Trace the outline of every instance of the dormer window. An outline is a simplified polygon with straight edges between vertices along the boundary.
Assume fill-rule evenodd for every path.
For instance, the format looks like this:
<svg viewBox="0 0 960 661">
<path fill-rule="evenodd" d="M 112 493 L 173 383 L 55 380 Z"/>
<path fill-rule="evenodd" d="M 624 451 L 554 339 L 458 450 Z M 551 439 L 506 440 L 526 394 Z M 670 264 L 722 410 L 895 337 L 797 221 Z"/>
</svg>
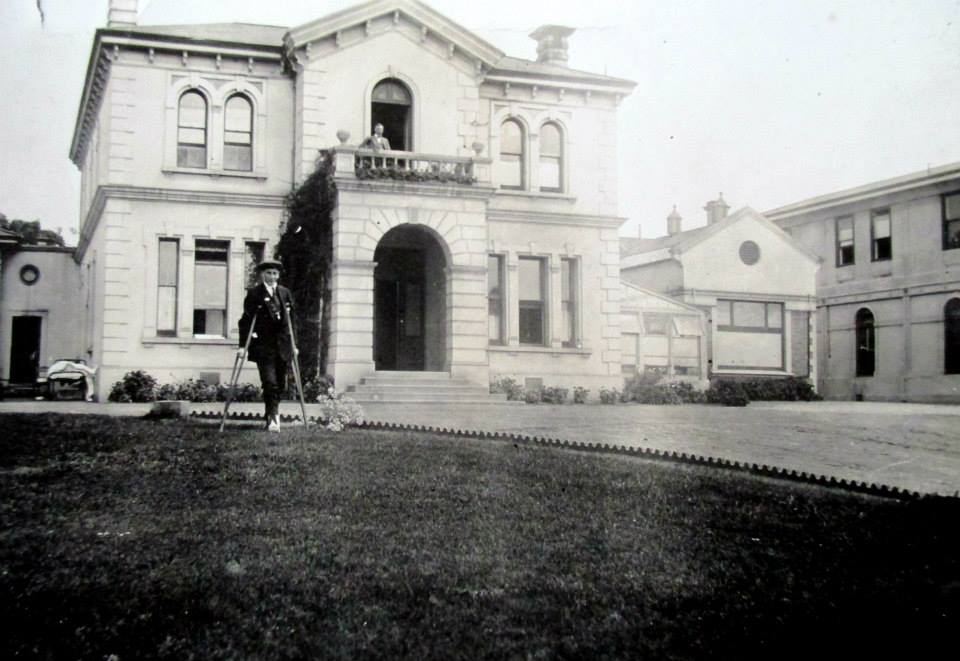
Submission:
<svg viewBox="0 0 960 661">
<path fill-rule="evenodd" d="M 203 95 L 195 90 L 189 90 L 180 96 L 178 108 L 177 139 L 177 163 L 178 167 L 199 168 L 207 168 L 207 102 Z"/>
<path fill-rule="evenodd" d="M 412 96 L 408 88 L 400 80 L 389 78 L 381 81 L 374 87 L 371 102 L 372 127 L 379 123 L 383 125 L 383 135 L 389 141 L 391 149 L 408 151 L 412 150 Z"/>
</svg>

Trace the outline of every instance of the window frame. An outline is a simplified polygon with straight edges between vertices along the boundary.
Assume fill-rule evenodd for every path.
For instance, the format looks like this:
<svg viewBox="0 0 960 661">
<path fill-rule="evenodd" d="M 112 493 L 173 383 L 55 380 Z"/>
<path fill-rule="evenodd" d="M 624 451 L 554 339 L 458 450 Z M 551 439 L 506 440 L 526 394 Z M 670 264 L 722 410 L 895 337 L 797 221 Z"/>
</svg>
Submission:
<svg viewBox="0 0 960 661">
<path fill-rule="evenodd" d="M 834 225 L 835 233 L 835 264 L 838 268 L 855 265 L 856 261 L 855 249 L 856 241 L 856 236 L 854 215 L 836 216 Z M 844 261 L 843 258 L 844 241 L 841 237 L 841 222 L 849 221 L 850 236 L 849 241 L 850 257 L 849 261 Z"/>
<path fill-rule="evenodd" d="M 202 339 L 221 339 L 229 337 L 229 325 L 228 320 L 229 314 L 230 292 L 230 240 L 203 238 L 195 238 L 194 243 L 194 282 L 198 281 L 197 274 L 197 266 L 204 264 L 224 264 L 223 284 L 224 290 L 224 301 L 223 308 L 219 308 L 223 313 L 221 333 L 211 333 L 206 327 L 206 318 L 204 322 L 204 332 L 198 334 L 196 321 L 198 310 L 208 311 L 214 308 L 197 308 L 197 294 L 196 283 L 194 289 L 192 332 L 192 337 Z M 201 260 L 197 257 L 203 249 L 210 251 L 222 252 L 224 257 L 223 261 Z"/>
<path fill-rule="evenodd" d="M 204 93 L 197 87 L 190 87 L 179 94 L 176 109 L 176 167 L 194 170 L 208 170 L 210 154 L 210 101 Z M 185 159 L 182 163 L 180 152 L 181 148 L 197 148 L 199 143 L 190 143 L 181 141 L 181 130 L 201 130 L 200 127 L 183 125 L 181 116 L 184 99 L 189 96 L 197 96 L 203 103 L 203 116 L 204 120 L 202 129 L 203 137 L 202 147 L 203 151 L 203 165 L 192 165 L 186 164 Z"/>
<path fill-rule="evenodd" d="M 227 96 L 224 102 L 223 111 L 223 170 L 229 172 L 254 172 L 254 129 L 255 121 L 254 112 L 255 106 L 250 96 L 241 91 L 235 91 Z M 247 131 L 236 131 L 229 128 L 230 103 L 236 99 L 246 103 L 249 111 L 249 121 Z M 249 167 L 243 168 L 227 167 L 227 147 L 246 147 L 249 152 Z M 241 134 L 246 133 L 248 139 L 246 143 L 231 142 L 228 138 L 228 134 Z"/>
<path fill-rule="evenodd" d="M 180 239 L 175 237 L 158 237 L 157 284 L 156 319 L 155 334 L 159 337 L 176 337 L 179 317 L 179 283 L 181 259 L 180 246 Z M 160 328 L 161 314 L 160 310 L 161 302 L 161 293 L 162 289 L 173 289 L 173 319 L 172 328 Z M 173 266 L 173 284 L 163 284 L 161 275 L 163 271 L 162 261 L 164 256 L 162 247 L 164 243 L 172 244 L 174 261 Z"/>
<path fill-rule="evenodd" d="M 496 346 L 502 346 L 506 344 L 506 267 L 506 259 L 504 254 L 492 253 L 488 255 L 487 269 L 488 327 L 488 344 Z M 490 337 L 490 319 L 491 311 L 495 304 L 498 309 L 499 315 L 498 333 L 496 338 Z M 490 276 L 491 262 L 496 262 L 495 269 L 500 292 L 495 296 L 491 296 Z"/>
<path fill-rule="evenodd" d="M 580 259 L 576 257 L 560 257 L 560 318 L 564 328 L 561 334 L 561 346 L 568 348 L 577 348 L 581 346 L 580 322 L 581 315 L 580 310 Z M 563 295 L 564 286 L 566 286 L 569 298 L 565 299 Z M 564 273 L 564 267 L 567 267 L 568 282 L 565 282 Z M 569 306 L 569 321 L 565 321 L 565 315 L 568 311 Z M 569 333 L 569 339 L 563 339 Z"/>
<path fill-rule="evenodd" d="M 543 256 L 527 255 L 520 255 L 518 259 L 517 275 L 518 279 L 517 305 L 518 315 L 518 343 L 522 346 L 548 346 L 549 342 L 548 311 L 548 285 L 547 280 L 549 273 L 547 266 L 547 258 Z M 521 266 L 523 262 L 537 262 L 539 266 L 538 270 L 539 274 L 540 296 L 539 300 L 521 298 L 524 288 L 522 279 L 524 270 Z M 525 341 L 524 311 L 539 310 L 539 316 L 540 336 L 539 341 Z"/>
<path fill-rule="evenodd" d="M 509 116 L 502 120 L 500 127 L 500 137 L 498 151 L 498 160 L 502 163 L 513 163 L 502 158 L 505 154 L 517 157 L 517 161 L 519 166 L 519 185 L 511 185 L 500 183 L 500 188 L 504 190 L 522 191 L 526 189 L 528 179 L 527 174 L 526 160 L 527 156 L 527 132 L 523 122 L 513 116 Z M 519 152 L 504 152 L 504 128 L 508 123 L 513 124 L 519 129 Z"/>
<path fill-rule="evenodd" d="M 889 208 L 876 209 L 871 211 L 870 219 L 871 241 L 871 261 L 875 262 L 888 261 L 892 260 L 893 251 L 892 246 L 892 237 L 893 231 L 892 214 Z M 888 237 L 877 237 L 877 220 L 886 216 L 888 226 L 887 229 L 888 233 Z M 885 239 L 887 239 L 887 256 L 879 256 L 879 242 Z"/>
<path fill-rule="evenodd" d="M 942 250 L 956 250 L 960 249 L 960 214 L 955 218 L 949 219 L 947 213 L 948 205 L 947 198 L 958 197 L 958 206 L 960 206 L 960 190 L 946 193 L 941 195 L 942 227 Z M 958 228 L 957 234 L 958 240 L 955 245 L 951 245 L 949 228 L 951 224 L 956 224 Z"/>
<path fill-rule="evenodd" d="M 723 305 L 728 306 L 728 324 L 715 323 L 717 330 L 724 332 L 745 332 L 779 334 L 784 334 L 785 312 L 785 306 L 783 302 L 771 301 L 759 301 L 736 299 L 717 299 L 717 310 Z M 737 303 L 742 304 L 751 304 L 763 306 L 763 312 L 764 322 L 762 326 L 754 325 L 741 325 L 737 324 L 735 311 Z M 771 307 L 778 309 L 779 325 L 771 325 Z M 717 312 L 714 312 L 714 317 L 718 316 Z"/>
<path fill-rule="evenodd" d="M 538 169 L 541 176 L 539 187 L 540 192 L 559 193 L 564 193 L 564 187 L 565 169 L 564 164 L 564 132 L 560 124 L 555 121 L 550 120 L 541 124 L 538 135 L 539 156 Z M 557 138 L 558 152 L 555 156 L 551 155 L 546 158 L 555 159 L 557 164 L 557 187 L 544 186 L 542 182 L 543 167 L 542 166 L 545 158 L 543 148 L 543 141 L 542 137 L 544 128 L 550 126 L 557 132 Z"/>
</svg>

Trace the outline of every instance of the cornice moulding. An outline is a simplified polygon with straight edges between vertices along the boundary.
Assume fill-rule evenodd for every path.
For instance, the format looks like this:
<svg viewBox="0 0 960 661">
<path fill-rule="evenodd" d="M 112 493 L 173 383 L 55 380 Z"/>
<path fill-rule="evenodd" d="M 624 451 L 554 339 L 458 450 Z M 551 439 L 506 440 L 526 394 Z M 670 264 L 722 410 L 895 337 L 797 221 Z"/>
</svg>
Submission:
<svg viewBox="0 0 960 661">
<path fill-rule="evenodd" d="M 542 212 L 518 211 L 497 209 L 488 211 L 488 221 L 511 222 L 518 222 L 551 225 L 567 225 L 592 226 L 607 229 L 617 229 L 628 219 L 624 217 Z"/>
<path fill-rule="evenodd" d="M 277 195 L 184 190 L 180 189 L 165 189 L 115 185 L 101 185 L 98 189 L 84 220 L 75 254 L 75 261 L 80 263 L 85 253 L 90 240 L 109 200 L 116 199 L 181 203 L 228 205 L 268 208 L 283 208 L 285 196 Z"/>
</svg>

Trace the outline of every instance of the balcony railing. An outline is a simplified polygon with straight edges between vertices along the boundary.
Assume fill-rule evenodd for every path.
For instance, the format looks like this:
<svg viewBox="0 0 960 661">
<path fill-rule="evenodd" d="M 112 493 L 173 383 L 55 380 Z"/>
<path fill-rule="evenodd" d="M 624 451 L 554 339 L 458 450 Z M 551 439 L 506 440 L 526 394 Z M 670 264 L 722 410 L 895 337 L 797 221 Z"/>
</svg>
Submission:
<svg viewBox="0 0 960 661">
<path fill-rule="evenodd" d="M 490 159 L 476 157 L 441 155 L 393 150 L 374 150 L 341 145 L 331 150 L 335 163 L 335 178 L 354 178 L 364 180 L 374 180 L 465 185 L 490 185 Z"/>
</svg>

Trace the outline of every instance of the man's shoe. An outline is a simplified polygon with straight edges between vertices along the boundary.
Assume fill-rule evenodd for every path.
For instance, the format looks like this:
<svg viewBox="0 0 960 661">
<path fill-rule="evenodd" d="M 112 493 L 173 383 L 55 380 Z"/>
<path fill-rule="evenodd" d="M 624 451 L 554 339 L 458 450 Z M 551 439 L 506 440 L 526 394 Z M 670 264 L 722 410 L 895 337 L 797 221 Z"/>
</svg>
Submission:
<svg viewBox="0 0 960 661">
<path fill-rule="evenodd" d="M 268 431 L 273 432 L 280 432 L 280 424 L 279 415 L 275 415 L 277 416 L 272 417 L 268 427 Z"/>
</svg>

